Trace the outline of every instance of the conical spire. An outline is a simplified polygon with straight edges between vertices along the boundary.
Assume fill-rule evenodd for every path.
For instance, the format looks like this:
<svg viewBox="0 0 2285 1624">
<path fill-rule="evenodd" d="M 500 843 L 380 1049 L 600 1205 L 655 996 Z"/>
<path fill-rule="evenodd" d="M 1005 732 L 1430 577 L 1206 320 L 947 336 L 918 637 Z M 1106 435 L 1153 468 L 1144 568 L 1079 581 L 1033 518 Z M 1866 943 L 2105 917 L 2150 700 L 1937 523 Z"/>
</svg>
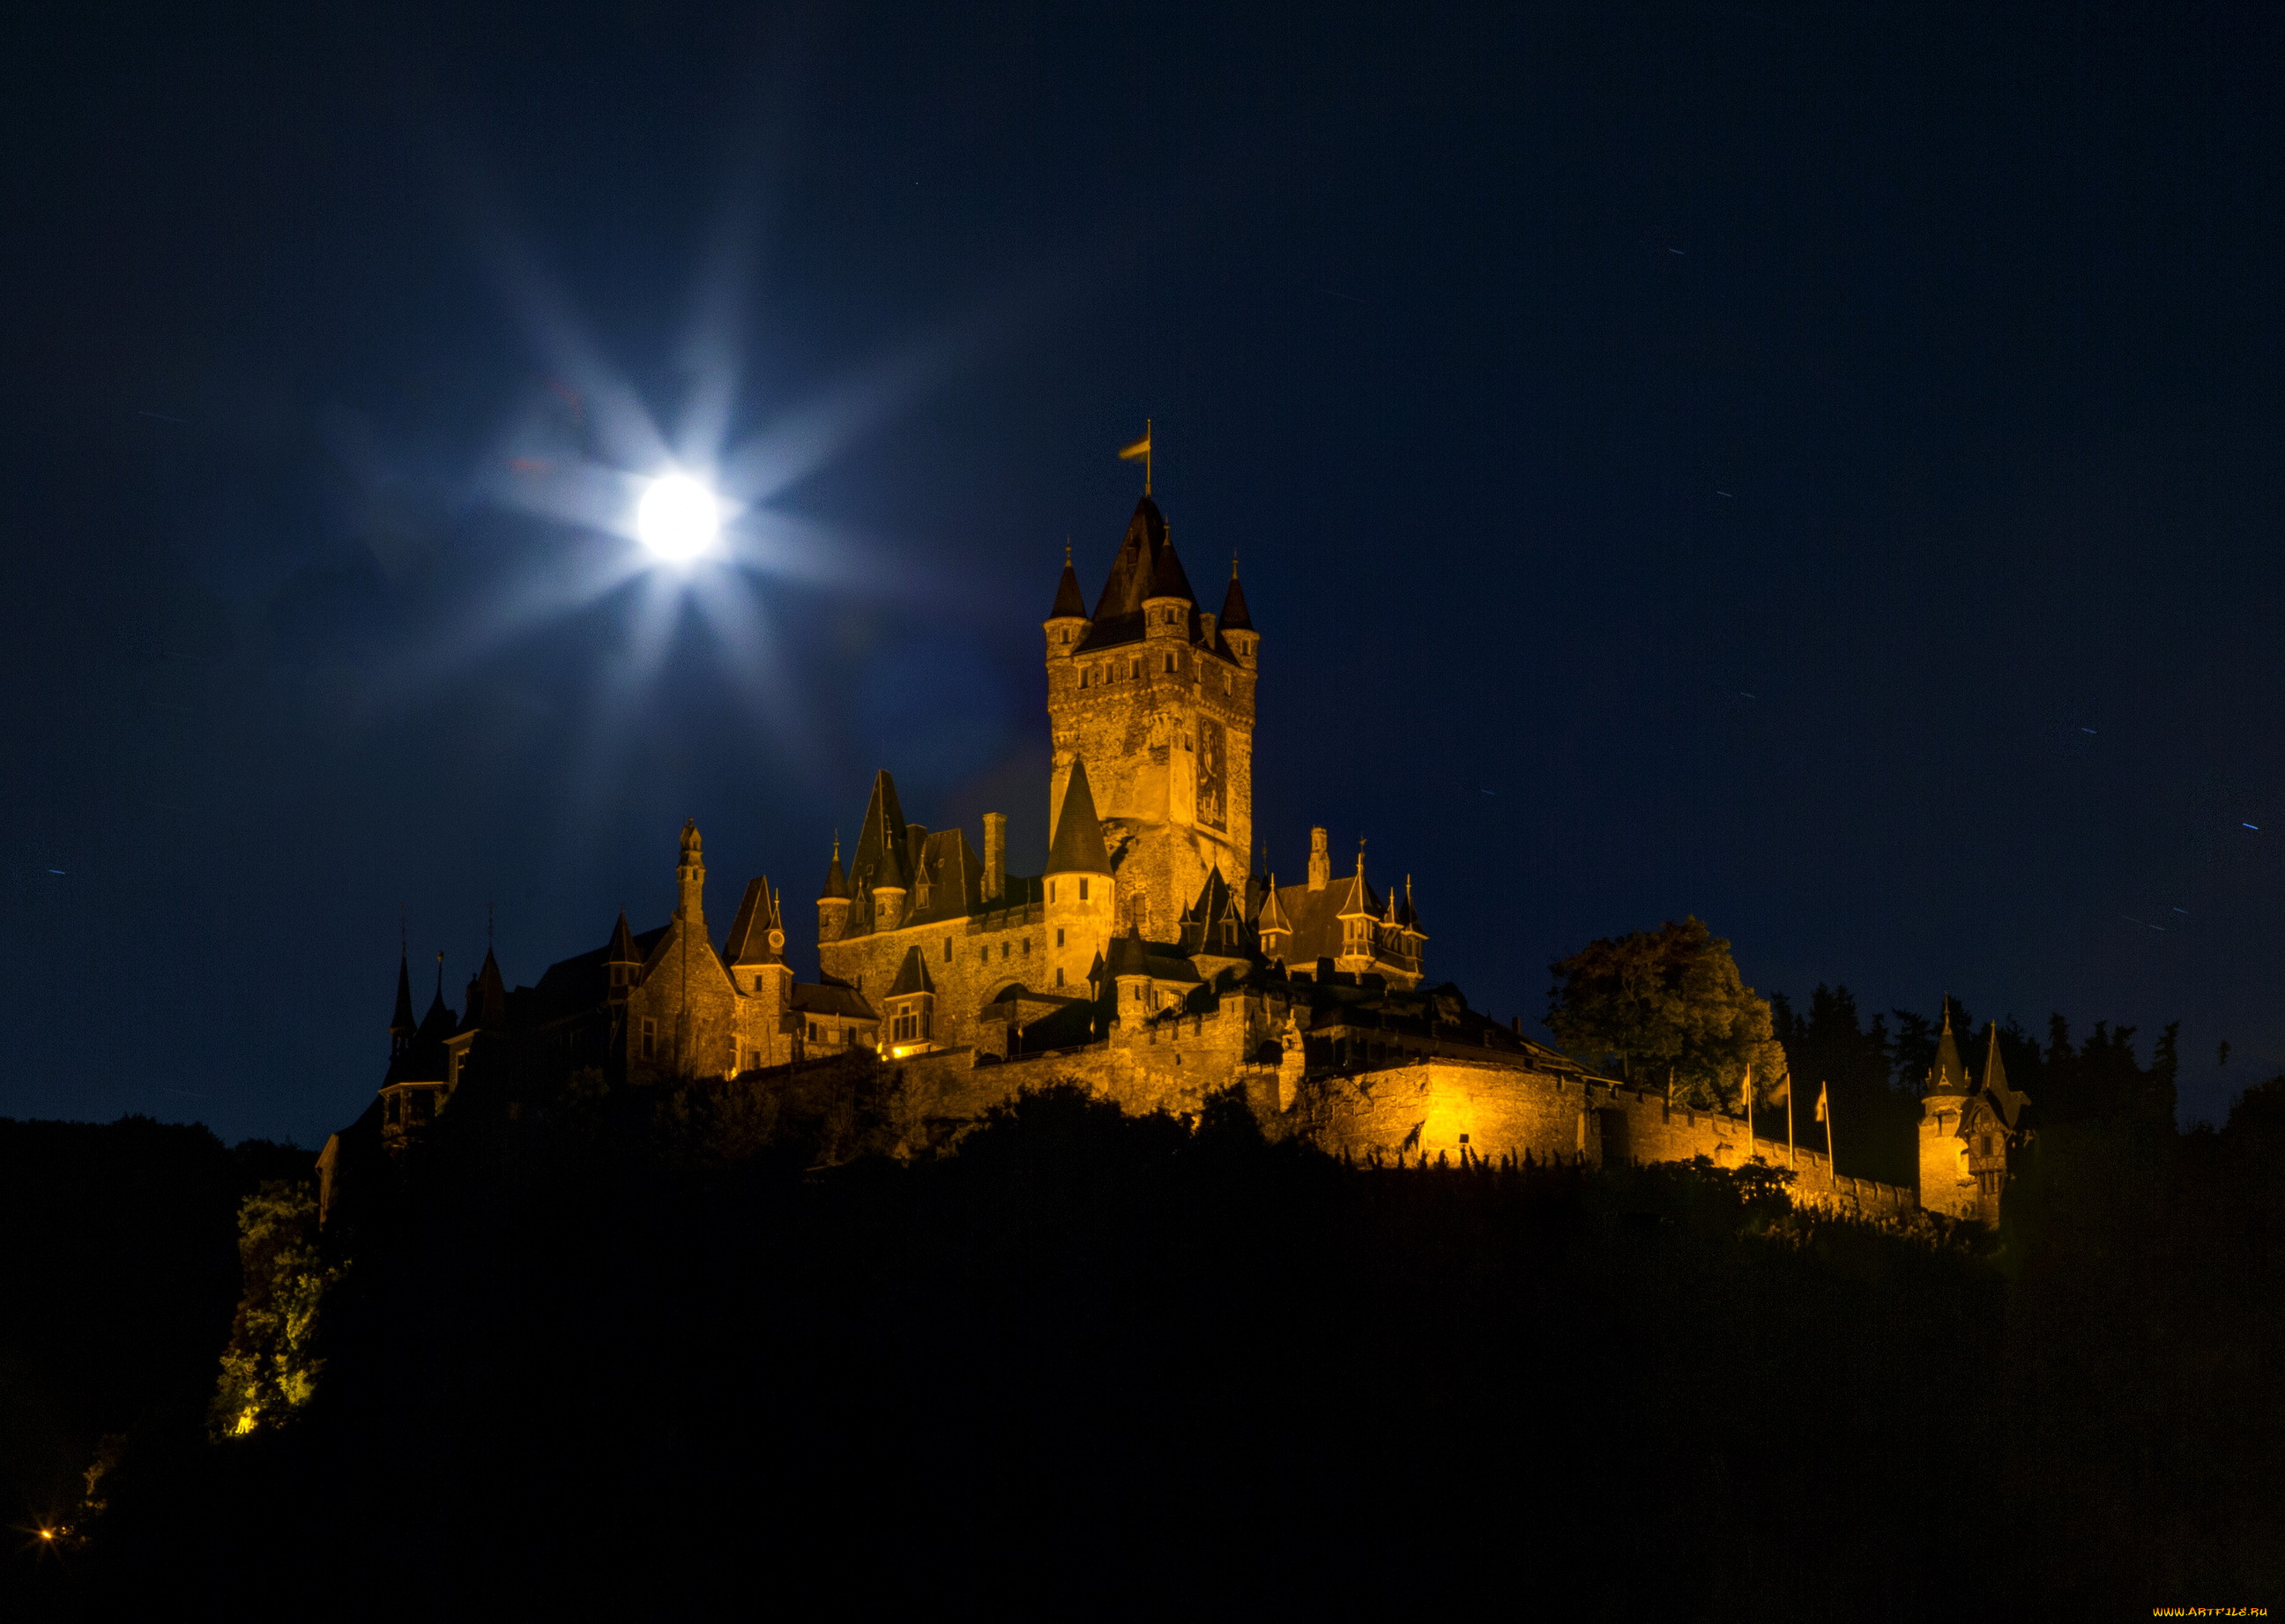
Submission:
<svg viewBox="0 0 2285 1624">
<path fill-rule="evenodd" d="M 1096 603 L 1093 618 L 1099 622 L 1124 616 L 1140 614 L 1158 579 L 1160 554 L 1169 549 L 1165 519 L 1153 500 L 1147 494 L 1139 500 L 1103 592 Z"/>
<path fill-rule="evenodd" d="M 392 1053 L 399 1052 L 409 1044 L 417 1031 L 409 980 L 409 961 L 404 950 L 401 948 L 399 974 L 390 1027 Z"/>
<path fill-rule="evenodd" d="M 453 1032 L 456 1023 L 442 995 L 444 955 L 440 950 L 436 956 L 436 988 L 431 1005 L 422 1019 L 420 1034 L 423 1038 L 448 1036 Z"/>
<path fill-rule="evenodd" d="M 1110 875 L 1111 869 L 1083 762 L 1075 758 L 1056 823 L 1046 870 L 1046 874 L 1075 873 Z"/>
<path fill-rule="evenodd" d="M 1230 580 L 1218 620 L 1219 628 L 1225 632 L 1233 630 L 1253 631 L 1245 597 L 1239 581 L 1237 559 L 1233 557 Z"/>
<path fill-rule="evenodd" d="M 486 955 L 477 973 L 467 985 L 463 1024 L 471 1026 L 498 1026 L 506 1020 L 508 992 L 492 949 L 488 945 Z"/>
<path fill-rule="evenodd" d="M 1948 995 L 1945 999 L 1936 1064 L 1930 1084 L 1930 1094 L 1963 1094 L 1969 1093 L 1964 1068 L 1951 1029 Z"/>
<path fill-rule="evenodd" d="M 1049 618 L 1053 620 L 1069 618 L 1088 619 L 1083 592 L 1072 564 L 1070 547 L 1067 543 L 1065 560 Z"/>
<path fill-rule="evenodd" d="M 625 913 L 623 909 L 618 915 L 607 953 L 607 962 L 616 964 L 640 963 Z"/>
<path fill-rule="evenodd" d="M 830 866 L 819 901 L 847 900 L 852 893 L 842 864 L 839 838 L 836 833 L 834 842 Z"/>
<path fill-rule="evenodd" d="M 866 890 L 883 886 L 903 888 L 907 884 L 907 859 L 908 835 L 892 777 L 884 768 L 876 773 L 851 867 L 850 879 L 854 890 Z"/>
<path fill-rule="evenodd" d="M 774 962 L 780 959 L 784 937 L 773 896 L 766 875 L 750 882 L 730 930 L 726 949 L 726 959 L 733 967 Z"/>
</svg>

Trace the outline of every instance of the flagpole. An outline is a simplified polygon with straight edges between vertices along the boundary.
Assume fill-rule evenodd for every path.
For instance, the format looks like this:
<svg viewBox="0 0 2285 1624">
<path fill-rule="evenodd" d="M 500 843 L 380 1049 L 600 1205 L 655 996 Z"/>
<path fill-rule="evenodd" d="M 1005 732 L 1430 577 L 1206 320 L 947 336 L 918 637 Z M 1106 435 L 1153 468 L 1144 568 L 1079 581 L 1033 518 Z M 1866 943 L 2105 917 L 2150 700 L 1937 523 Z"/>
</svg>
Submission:
<svg viewBox="0 0 2285 1624">
<path fill-rule="evenodd" d="M 1152 459 L 1154 452 L 1154 423 L 1150 418 L 1146 417 L 1146 433 L 1144 438 L 1145 450 L 1144 454 L 1146 469 L 1145 496 L 1150 496 L 1152 490 Z"/>
<path fill-rule="evenodd" d="M 1828 1159 L 1833 1192 L 1836 1201 L 1840 1194 L 1836 1145 L 1833 1132 L 1835 1113 L 1830 1099 L 1828 1085 L 1821 1084 L 1821 1095 L 1825 1108 L 1825 1123 L 1827 1132 Z"/>
<path fill-rule="evenodd" d="M 1789 1079 L 1786 1102 L 1786 1104 L 1788 1137 L 1788 1168 L 1797 1172 L 1797 1158 L 1795 1148 L 1794 1113 Z"/>
</svg>

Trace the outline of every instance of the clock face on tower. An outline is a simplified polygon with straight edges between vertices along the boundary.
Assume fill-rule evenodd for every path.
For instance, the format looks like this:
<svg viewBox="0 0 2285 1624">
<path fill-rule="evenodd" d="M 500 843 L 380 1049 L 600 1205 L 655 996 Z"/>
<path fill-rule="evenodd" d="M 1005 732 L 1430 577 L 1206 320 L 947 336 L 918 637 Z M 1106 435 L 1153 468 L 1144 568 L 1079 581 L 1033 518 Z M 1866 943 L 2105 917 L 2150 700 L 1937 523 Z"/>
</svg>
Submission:
<svg viewBox="0 0 2285 1624">
<path fill-rule="evenodd" d="M 1199 748 L 1197 758 L 1197 815 L 1199 825 L 1220 831 L 1226 828 L 1226 731 L 1219 720 L 1201 718 L 1199 726 Z"/>
</svg>

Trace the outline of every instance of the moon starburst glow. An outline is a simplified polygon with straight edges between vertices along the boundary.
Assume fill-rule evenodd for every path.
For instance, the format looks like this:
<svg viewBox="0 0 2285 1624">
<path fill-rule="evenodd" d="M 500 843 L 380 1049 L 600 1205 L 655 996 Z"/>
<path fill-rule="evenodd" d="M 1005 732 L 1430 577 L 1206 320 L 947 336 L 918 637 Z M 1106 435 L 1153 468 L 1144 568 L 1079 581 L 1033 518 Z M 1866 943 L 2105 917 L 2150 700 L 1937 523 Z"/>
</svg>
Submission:
<svg viewBox="0 0 2285 1624">
<path fill-rule="evenodd" d="M 654 480 L 644 491 L 637 510 L 637 531 L 643 544 L 660 557 L 671 561 L 687 561 L 712 546 L 720 529 L 720 514 L 716 498 L 703 483 L 687 475 L 672 474 Z"/>
</svg>

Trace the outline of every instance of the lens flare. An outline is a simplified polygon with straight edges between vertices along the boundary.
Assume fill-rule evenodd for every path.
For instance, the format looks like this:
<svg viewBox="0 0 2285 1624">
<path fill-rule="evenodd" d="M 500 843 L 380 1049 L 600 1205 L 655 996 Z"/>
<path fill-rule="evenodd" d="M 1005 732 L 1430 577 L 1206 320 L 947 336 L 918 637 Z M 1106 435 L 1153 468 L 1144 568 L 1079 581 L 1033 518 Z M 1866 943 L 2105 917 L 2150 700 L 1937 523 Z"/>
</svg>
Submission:
<svg viewBox="0 0 2285 1624">
<path fill-rule="evenodd" d="M 642 542 L 661 557 L 673 561 L 687 560 L 711 547 L 720 529 L 720 514 L 714 494 L 696 480 L 678 473 L 652 481 L 641 498 L 637 511 L 637 531 Z"/>
</svg>

